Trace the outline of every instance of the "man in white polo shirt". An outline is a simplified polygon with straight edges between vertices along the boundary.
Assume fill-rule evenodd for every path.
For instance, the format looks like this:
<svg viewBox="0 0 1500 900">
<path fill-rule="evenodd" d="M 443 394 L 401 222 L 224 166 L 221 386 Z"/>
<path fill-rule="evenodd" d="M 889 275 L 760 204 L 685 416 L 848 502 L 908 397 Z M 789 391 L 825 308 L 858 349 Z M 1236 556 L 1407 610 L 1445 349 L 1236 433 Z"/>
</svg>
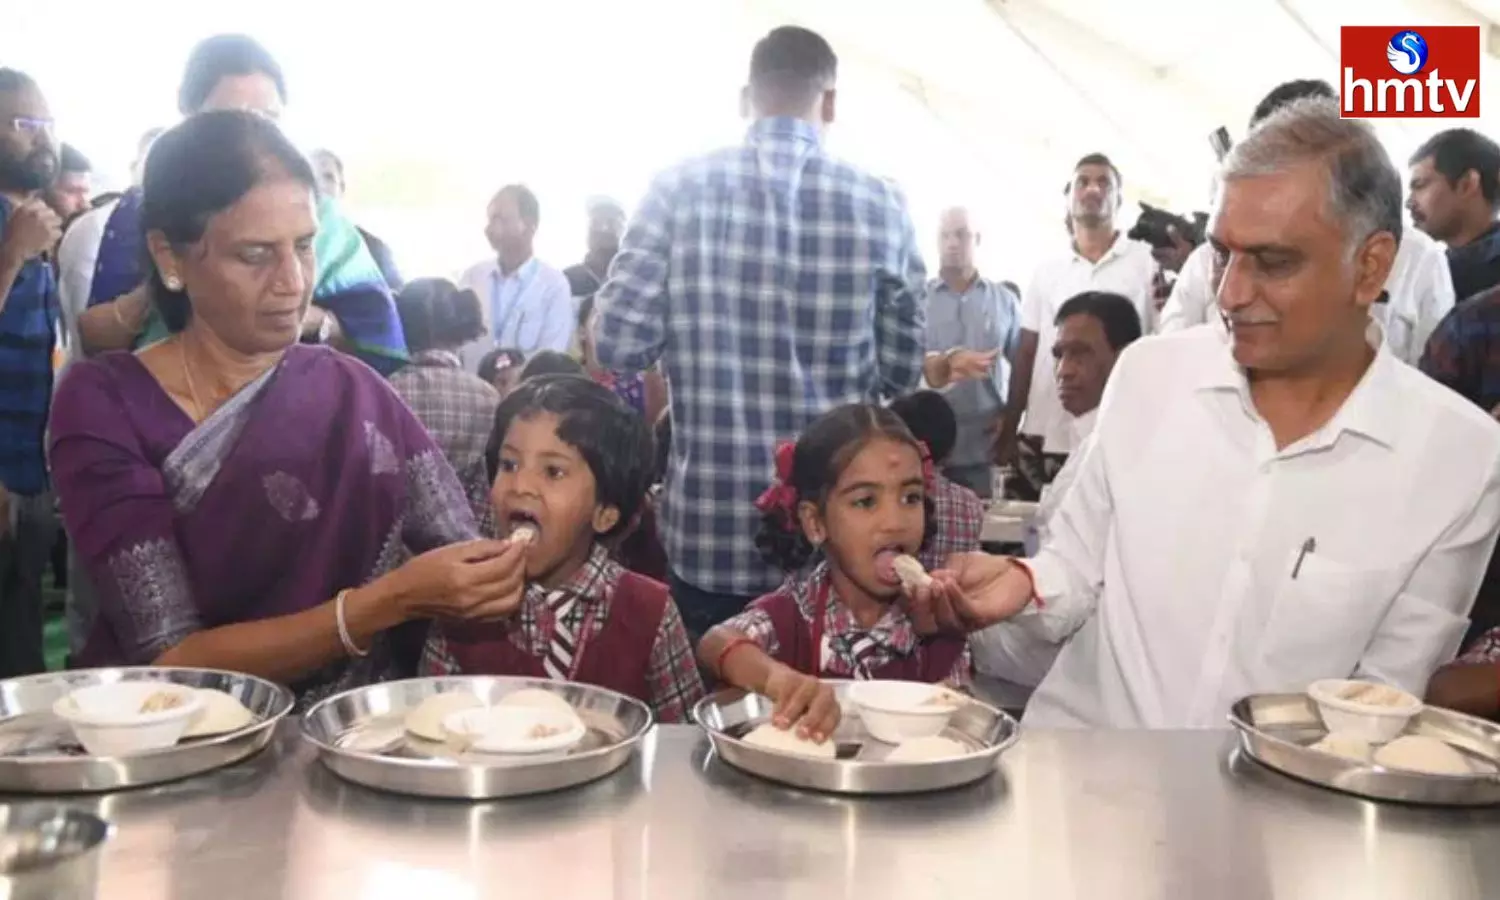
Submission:
<svg viewBox="0 0 1500 900">
<path fill-rule="evenodd" d="M 1500 426 L 1487 413 L 1393 356 L 1370 313 L 1388 277 L 1402 229 L 1402 180 L 1368 122 L 1341 118 L 1335 101 L 1302 99 L 1274 113 L 1226 156 L 1209 238 L 1215 250 L 1219 309 L 1230 327 L 1192 329 L 1132 345 L 1116 364 L 1075 481 L 1052 521 L 1050 539 L 1024 563 L 976 554 L 958 555 L 912 603 L 919 624 L 1015 630 L 1016 641 L 1067 642 L 1027 708 L 1027 724 L 1046 727 L 1221 728 L 1229 706 L 1243 694 L 1302 690 L 1322 677 L 1368 679 L 1421 695 L 1434 670 L 1454 657 L 1500 526 Z"/>
<path fill-rule="evenodd" d="M 1386 342 L 1397 358 L 1416 366 L 1433 331 L 1455 304 L 1455 291 L 1444 248 L 1419 230 L 1405 229 L 1385 289 L 1385 296 L 1372 307 L 1371 314 L 1383 325 Z M 1212 247 L 1206 242 L 1195 249 L 1184 264 L 1163 311 L 1158 332 L 1167 333 L 1210 322 L 1219 323 L 1212 281 Z M 1324 81 L 1302 80 L 1280 84 L 1261 101 L 1251 117 L 1251 128 L 1280 108 L 1296 100 L 1306 98 L 1337 98 L 1333 87 Z"/>
<path fill-rule="evenodd" d="M 1002 460 L 1012 455 L 1018 429 L 1033 451 L 1053 457 L 1050 467 L 1054 471 L 1073 448 L 1068 416 L 1059 403 L 1050 351 L 1056 336 L 1055 315 L 1062 304 L 1075 295 L 1092 290 L 1121 294 L 1131 300 L 1140 315 L 1144 333 L 1152 333 L 1156 319 L 1154 284 L 1158 268 L 1148 244 L 1127 238 L 1115 223 L 1122 201 L 1120 172 L 1106 156 L 1096 153 L 1084 157 L 1076 164 L 1067 192 L 1073 241 L 1067 254 L 1041 264 L 1022 296 L 1021 337 L 1007 395 L 1009 402 L 1001 434 Z M 1039 491 L 1038 477 L 1028 471 L 1027 477 Z"/>
<path fill-rule="evenodd" d="M 476 373 L 480 361 L 493 348 L 514 348 L 527 357 L 541 350 L 569 351 L 576 329 L 576 311 L 566 275 L 535 257 L 534 242 L 540 220 L 540 204 L 535 194 L 524 185 L 514 184 L 501 188 L 488 205 L 486 236 L 496 255 L 469 268 L 459 279 L 459 286 L 474 292 L 480 300 L 486 333 L 460 349 L 465 370 Z"/>
</svg>

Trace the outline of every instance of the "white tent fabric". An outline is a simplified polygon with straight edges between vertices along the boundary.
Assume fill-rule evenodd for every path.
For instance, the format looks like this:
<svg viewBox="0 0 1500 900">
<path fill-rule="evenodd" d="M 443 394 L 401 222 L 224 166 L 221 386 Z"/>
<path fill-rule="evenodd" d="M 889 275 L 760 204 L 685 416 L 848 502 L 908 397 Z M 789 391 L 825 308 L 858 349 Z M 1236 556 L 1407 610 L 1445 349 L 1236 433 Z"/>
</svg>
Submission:
<svg viewBox="0 0 1500 900">
<path fill-rule="evenodd" d="M 1166 0 L 743 0 L 766 28 L 783 23 L 803 24 L 827 36 L 860 84 L 875 81 L 901 94 L 881 108 L 886 117 L 938 126 L 923 142 L 923 160 L 890 160 L 892 171 L 937 171 L 911 184 L 919 221 L 929 226 L 942 204 L 963 203 L 983 209 L 989 246 L 981 250 L 993 274 L 1023 281 L 1040 258 L 1063 247 L 1061 186 L 1074 160 L 1089 152 L 1107 152 L 1124 172 L 1126 196 L 1183 211 L 1208 208 L 1215 162 L 1207 136 L 1220 125 L 1240 137 L 1255 105 L 1269 89 L 1286 80 L 1315 77 L 1339 84 L 1340 25 L 1481 25 L 1484 43 L 1480 86 L 1499 84 L 1500 0 L 1242 0 L 1232 3 Z M 1489 98 L 1482 120 L 1385 120 L 1375 124 L 1399 169 L 1422 140 L 1443 128 L 1464 125 L 1500 135 L 1500 97 Z M 870 158 L 872 143 L 860 139 L 858 159 Z"/>
<path fill-rule="evenodd" d="M 839 119 L 829 136 L 834 150 L 903 184 L 928 249 L 940 207 L 961 202 L 980 212 L 987 273 L 1024 281 L 1038 258 L 1063 244 L 1061 188 L 1075 159 L 1092 150 L 1110 153 L 1124 172 L 1127 196 L 1186 210 L 1206 207 L 1214 162 L 1206 136 L 1222 124 L 1238 137 L 1255 102 L 1273 85 L 1298 76 L 1338 80 L 1339 25 L 1481 24 L 1488 50 L 1480 91 L 1496 84 L 1500 0 L 670 0 L 501 0 L 488 4 L 430 0 L 385 14 L 353 0 L 262 0 L 253 6 L 177 0 L 71 0 L 67 28 L 47 4 L 12 4 L 0 29 L 0 64 L 23 67 L 40 78 L 68 138 L 117 178 L 131 159 L 137 134 L 176 119 L 173 94 L 191 43 L 220 30 L 246 31 L 265 41 L 287 69 L 292 94 L 285 123 L 300 143 L 333 145 L 351 167 L 351 205 L 367 225 L 388 240 L 411 272 L 452 272 L 485 252 L 481 232 L 484 201 L 497 185 L 516 180 L 532 183 L 543 199 L 542 255 L 565 262 L 580 252 L 584 198 L 604 192 L 633 204 L 654 171 L 689 153 L 737 139 L 736 98 L 752 42 L 776 24 L 802 23 L 828 36 L 841 58 Z M 1444 120 L 1379 125 L 1398 164 Z M 1489 96 L 1480 128 L 1500 135 L 1500 95 Z"/>
<path fill-rule="evenodd" d="M 1213 166 L 1206 136 L 1221 124 L 1238 136 L 1256 102 L 1272 86 L 1295 77 L 1339 81 L 1339 26 L 1476 24 L 1483 26 L 1486 48 L 1481 85 L 1498 83 L 1500 0 L 1246 0 L 1233 3 L 1205 3 L 1200 0 L 939 0 L 748 0 L 768 21 L 795 21 L 823 32 L 846 58 L 883 72 L 919 100 L 959 140 L 1006 170 L 1039 156 L 1056 166 L 1094 149 L 1111 153 L 1143 196 L 1180 203 L 1198 202 Z M 1399 163 L 1425 137 L 1443 127 L 1474 121 L 1421 120 L 1379 125 Z M 1480 128 L 1493 131 L 1500 122 L 1500 96 L 1488 101 Z"/>
</svg>

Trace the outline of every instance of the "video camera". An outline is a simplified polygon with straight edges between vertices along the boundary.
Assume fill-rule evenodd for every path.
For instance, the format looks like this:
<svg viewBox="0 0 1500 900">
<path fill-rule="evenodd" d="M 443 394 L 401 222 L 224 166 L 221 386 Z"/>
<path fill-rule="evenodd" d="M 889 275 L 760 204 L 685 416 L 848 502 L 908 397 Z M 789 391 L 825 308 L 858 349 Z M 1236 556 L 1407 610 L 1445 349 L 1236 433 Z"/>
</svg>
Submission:
<svg viewBox="0 0 1500 900">
<path fill-rule="evenodd" d="M 1192 220 L 1142 202 L 1140 216 L 1127 234 L 1127 238 L 1146 242 L 1155 249 L 1168 249 L 1177 246 L 1168 231 L 1169 226 L 1184 240 L 1196 247 L 1205 240 L 1208 214 L 1200 212 L 1192 212 Z"/>
</svg>

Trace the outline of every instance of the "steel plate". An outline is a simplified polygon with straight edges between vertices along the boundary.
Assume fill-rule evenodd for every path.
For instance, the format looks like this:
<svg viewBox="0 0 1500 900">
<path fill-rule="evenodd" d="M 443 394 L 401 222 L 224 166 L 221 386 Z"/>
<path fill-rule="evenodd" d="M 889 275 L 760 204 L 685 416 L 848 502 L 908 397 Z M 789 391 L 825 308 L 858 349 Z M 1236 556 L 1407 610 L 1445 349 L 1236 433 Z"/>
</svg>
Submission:
<svg viewBox="0 0 1500 900">
<path fill-rule="evenodd" d="M 302 736 L 316 748 L 323 763 L 341 777 L 375 789 L 413 795 L 476 800 L 534 794 L 576 786 L 614 773 L 629 760 L 653 722 L 649 708 L 639 700 L 591 685 L 529 678 L 469 676 L 412 679 L 359 688 L 328 698 L 307 711 L 302 718 Z M 589 731 L 582 743 L 567 752 L 536 757 L 457 753 L 446 747 L 406 734 L 403 724 L 406 714 L 430 696 L 455 691 L 470 693 L 489 705 L 522 688 L 540 688 L 558 694 L 578 711 Z M 353 745 L 364 746 L 372 734 L 380 749 L 354 749 Z"/>
<path fill-rule="evenodd" d="M 1019 739 L 1019 723 L 1003 711 L 972 699 L 954 715 L 943 735 L 968 746 L 972 753 L 955 759 L 915 763 L 893 763 L 882 760 L 893 748 L 871 738 L 845 696 L 853 682 L 832 682 L 846 713 L 833 739 L 839 746 L 835 760 L 817 759 L 778 752 L 745 743 L 741 738 L 751 729 L 769 720 L 773 705 L 766 697 L 737 690 L 724 691 L 701 700 L 693 710 L 693 720 L 705 731 L 717 755 L 730 765 L 766 779 L 797 787 L 847 794 L 906 794 L 948 789 L 983 779 L 995 772 L 999 757 Z"/>
<path fill-rule="evenodd" d="M 294 698 L 288 689 L 254 676 L 217 670 L 151 667 L 127 667 L 60 672 L 0 681 L 0 792 L 57 793 L 100 792 L 140 787 L 189 777 L 236 763 L 265 748 L 273 736 L 276 723 L 293 709 Z M 177 746 L 120 757 L 89 757 L 76 743 L 67 724 L 51 712 L 54 703 L 74 689 L 95 684 L 144 680 L 155 680 L 221 690 L 240 700 L 257 719 L 251 726 L 227 734 L 180 741 Z"/>
<path fill-rule="evenodd" d="M 1444 709 L 1428 706 L 1408 727 L 1405 733 L 1429 736 L 1444 741 L 1463 752 L 1477 771 L 1471 776 L 1429 775 L 1354 761 L 1310 749 L 1310 745 L 1327 734 L 1313 701 L 1304 694 L 1265 694 L 1245 697 L 1233 705 L 1228 721 L 1238 730 L 1241 748 L 1247 756 L 1276 771 L 1316 785 L 1369 799 L 1439 806 L 1487 806 L 1500 804 L 1500 726 Z"/>
</svg>

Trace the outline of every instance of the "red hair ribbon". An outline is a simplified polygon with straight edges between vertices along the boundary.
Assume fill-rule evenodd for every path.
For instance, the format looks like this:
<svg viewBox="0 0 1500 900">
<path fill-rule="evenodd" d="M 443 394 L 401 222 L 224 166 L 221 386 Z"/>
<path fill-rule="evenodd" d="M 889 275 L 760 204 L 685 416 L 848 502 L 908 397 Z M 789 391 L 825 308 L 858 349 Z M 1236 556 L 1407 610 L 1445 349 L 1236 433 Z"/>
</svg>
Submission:
<svg viewBox="0 0 1500 900">
<path fill-rule="evenodd" d="M 797 530 L 796 509 L 798 501 L 798 493 L 791 483 L 793 461 L 795 452 L 795 442 L 783 441 L 777 445 L 774 455 L 775 470 L 772 483 L 755 501 L 756 508 L 761 512 L 767 514 L 778 509 L 784 511 L 783 524 L 788 531 Z"/>
</svg>

